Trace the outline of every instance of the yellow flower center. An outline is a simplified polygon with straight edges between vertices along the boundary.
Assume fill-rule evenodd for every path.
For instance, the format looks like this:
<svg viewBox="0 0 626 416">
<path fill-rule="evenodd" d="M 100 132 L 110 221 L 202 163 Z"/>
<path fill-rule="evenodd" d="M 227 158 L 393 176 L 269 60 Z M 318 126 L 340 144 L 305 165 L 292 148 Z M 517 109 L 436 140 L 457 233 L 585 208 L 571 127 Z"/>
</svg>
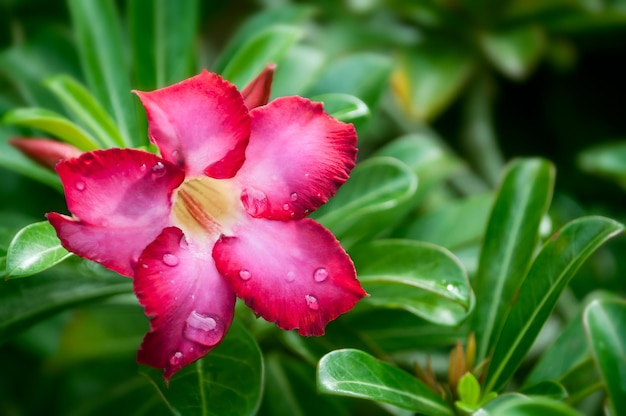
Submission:
<svg viewBox="0 0 626 416">
<path fill-rule="evenodd" d="M 181 186 L 174 191 L 173 199 L 172 216 L 174 224 L 183 230 L 186 235 L 193 234 L 196 238 L 205 237 L 215 238 L 222 234 L 232 234 L 230 228 L 235 223 L 241 209 L 241 203 L 230 181 L 226 180 L 219 180 L 207 177 L 195 177 L 185 181 Z"/>
</svg>

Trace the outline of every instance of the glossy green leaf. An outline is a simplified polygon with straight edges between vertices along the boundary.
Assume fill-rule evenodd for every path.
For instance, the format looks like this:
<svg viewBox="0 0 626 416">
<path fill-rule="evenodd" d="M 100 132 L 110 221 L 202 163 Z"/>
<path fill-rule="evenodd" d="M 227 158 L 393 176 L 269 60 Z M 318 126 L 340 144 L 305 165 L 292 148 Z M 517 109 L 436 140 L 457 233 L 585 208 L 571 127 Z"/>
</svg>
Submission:
<svg viewBox="0 0 626 416">
<path fill-rule="evenodd" d="M 76 258 L 72 261 L 67 261 L 58 265 L 54 268 L 46 271 L 36 278 L 18 279 L 0 282 L 0 305 L 0 343 L 5 341 L 14 334 L 30 326 L 37 321 L 48 318 L 54 314 L 82 303 L 98 301 L 119 294 L 132 292 L 132 280 L 107 271 L 92 263 Z"/>
<path fill-rule="evenodd" d="M 133 0 L 128 2 L 128 9 L 130 36 L 132 44 L 134 71 L 138 89 L 145 90 L 151 90 L 175 83 L 187 78 L 195 72 L 196 40 L 199 16 L 199 0 L 181 0 L 177 1 L 153 0 Z"/>
<path fill-rule="evenodd" d="M 459 381 L 457 389 L 460 400 L 465 403 L 471 405 L 475 405 L 479 403 L 481 392 L 481 388 L 479 383 L 475 376 L 471 373 L 467 373 L 463 375 Z"/>
<path fill-rule="evenodd" d="M 66 75 L 57 75 L 46 79 L 45 84 L 77 119 L 79 120 L 93 133 L 94 137 L 98 139 L 99 147 L 108 147 L 123 146 L 124 144 L 119 131 L 110 117 L 98 102 L 84 86 L 74 79 Z"/>
<path fill-rule="evenodd" d="M 306 94 L 311 95 L 334 93 L 342 93 L 351 95 L 359 98 L 370 108 L 376 107 L 383 92 L 387 89 L 392 67 L 392 62 L 390 58 L 384 55 L 371 53 L 355 53 L 332 61 L 326 66 L 313 87 Z"/>
<path fill-rule="evenodd" d="M 29 225 L 19 231 L 15 236 L 8 247 L 6 269 L 6 277 L 10 278 L 23 277 L 38 273 L 56 265 L 72 255 L 62 247 L 54 229 L 47 220 Z"/>
<path fill-rule="evenodd" d="M 296 26 L 278 25 L 270 27 L 248 39 L 232 57 L 222 73 L 222 76 L 230 81 L 240 89 L 244 87 L 270 63 L 278 63 L 287 50 L 298 41 L 303 34 L 303 29 Z"/>
<path fill-rule="evenodd" d="M 256 414 L 260 404 L 264 370 L 262 355 L 256 340 L 242 325 L 235 321 L 220 345 L 204 358 L 182 369 L 171 378 L 168 386 L 166 386 L 161 372 L 155 369 L 145 367 L 141 370 L 158 391 L 160 395 L 174 414 L 210 416 L 243 416 Z"/>
<path fill-rule="evenodd" d="M 349 94 L 335 93 L 329 93 L 311 97 L 311 100 L 317 102 L 322 102 L 324 106 L 324 110 L 333 117 L 344 122 L 353 122 L 369 115 L 370 113 L 369 109 L 365 103 L 358 98 Z"/>
<path fill-rule="evenodd" d="M 545 32 L 538 26 L 529 25 L 527 26 L 516 27 L 502 31 L 486 33 L 480 38 L 480 44 L 485 54 L 495 67 L 499 69 L 504 75 L 516 80 L 520 80 L 528 76 L 536 66 L 540 60 L 546 47 L 547 39 Z"/>
<path fill-rule="evenodd" d="M 610 398 L 610 406 L 614 415 L 626 414 L 626 363 L 626 303 L 622 300 L 596 300 L 585 309 L 583 318 L 588 341 L 594 359 L 604 381 L 605 388 Z"/>
<path fill-rule="evenodd" d="M 40 130 L 73 145 L 79 149 L 86 151 L 98 148 L 98 142 L 89 133 L 79 126 L 62 116 L 49 110 L 38 108 L 22 108 L 9 111 L 3 118 L 3 122 L 10 124 L 18 125 Z"/>
<path fill-rule="evenodd" d="M 313 14 L 314 10 L 310 5 L 283 5 L 280 7 L 275 7 L 255 15 L 241 25 L 220 55 L 213 68 L 216 73 L 222 73 L 234 58 L 245 46 L 253 37 L 271 27 L 277 25 L 300 25 Z"/>
<path fill-rule="evenodd" d="M 139 138 L 134 99 L 131 93 L 131 86 L 120 21 L 115 8 L 115 3 L 111 0 L 96 1 L 68 0 L 68 5 L 78 44 L 83 70 L 86 76 L 89 88 L 93 93 L 99 103 L 103 104 L 108 113 L 112 114 L 126 146 L 139 145 Z"/>
<path fill-rule="evenodd" d="M 550 203 L 554 179 L 554 168 L 549 162 L 539 159 L 519 159 L 510 164 L 504 175 L 504 178 L 497 192 L 495 202 L 491 212 L 480 257 L 479 267 L 473 286 L 476 293 L 476 308 L 473 315 L 472 328 L 476 335 L 477 343 L 477 363 L 486 358 L 497 340 L 516 293 L 527 271 L 539 237 L 539 226 L 542 218 Z"/>
<path fill-rule="evenodd" d="M 398 213 L 404 209 L 403 204 L 409 201 L 417 190 L 417 177 L 404 163 L 392 158 L 375 157 L 358 164 L 353 171 L 350 178 L 330 201 L 315 212 L 313 216 L 335 234 L 346 248 L 360 240 L 379 234 L 398 220 Z"/>
<path fill-rule="evenodd" d="M 581 265 L 591 254 L 607 240 L 623 231 L 624 225 L 610 219 L 592 216 L 580 218 L 565 225 L 541 249 L 520 289 L 514 304 L 505 322 L 492 356 L 485 384 L 486 391 L 499 390 L 513 374 L 527 353 L 540 330 L 552 311 L 562 292 Z"/>
<path fill-rule="evenodd" d="M 417 47 L 406 51 L 400 56 L 399 66 L 392 78 L 392 86 L 400 105 L 411 118 L 422 121 L 429 121 L 433 119 L 449 106 L 454 101 L 468 81 L 473 71 L 474 63 L 467 50 L 458 45 L 447 43 L 425 42 Z"/>
<path fill-rule="evenodd" d="M 355 397 L 388 403 L 402 408 L 425 414 L 440 415 L 454 415 L 453 411 L 442 399 L 419 380 L 402 370 L 380 361 L 373 357 L 359 350 L 344 349 L 331 352 L 322 358 L 318 365 L 317 380 L 320 391 L 324 393 Z"/>
<path fill-rule="evenodd" d="M 307 365 L 286 355 L 272 354 L 265 357 L 266 371 L 264 397 L 260 414 L 275 416 L 315 416 L 324 415 L 349 416 L 348 411 L 340 403 L 339 398 L 327 395 L 320 395 L 317 391 L 315 379 L 315 367 Z"/>
<path fill-rule="evenodd" d="M 582 416 L 582 414 L 560 401 L 548 398 L 540 397 L 534 397 L 532 398 L 514 398 L 510 400 L 504 401 L 497 406 L 495 406 L 485 413 L 480 413 L 488 416 L 535 416 L 539 415 L 544 416 Z"/>
<path fill-rule="evenodd" d="M 467 275 L 460 262 L 447 249 L 428 243 L 410 240 L 377 240 L 357 247 L 350 253 L 357 269 L 359 278 L 364 288 L 371 296 L 362 301 L 381 307 L 404 309 L 427 320 L 442 325 L 457 325 L 467 316 L 471 308 L 471 290 Z"/>
<path fill-rule="evenodd" d="M 323 52 L 312 47 L 300 44 L 296 44 L 286 52 L 280 64 L 276 69 L 272 85 L 272 98 L 295 95 L 306 96 L 306 91 L 309 90 L 319 76 L 326 61 L 326 57 Z"/>
<path fill-rule="evenodd" d="M 531 396 L 540 396 L 552 398 L 558 400 L 563 400 L 568 397 L 568 393 L 564 386 L 560 383 L 555 381 L 550 380 L 546 380 L 530 386 L 522 390 L 521 392 L 526 395 Z"/>
<path fill-rule="evenodd" d="M 585 171 L 594 174 L 607 177 L 617 181 L 619 185 L 626 189 L 626 141 L 623 141 L 594 147 L 586 150 L 581 153 L 578 158 L 578 165 Z"/>
</svg>

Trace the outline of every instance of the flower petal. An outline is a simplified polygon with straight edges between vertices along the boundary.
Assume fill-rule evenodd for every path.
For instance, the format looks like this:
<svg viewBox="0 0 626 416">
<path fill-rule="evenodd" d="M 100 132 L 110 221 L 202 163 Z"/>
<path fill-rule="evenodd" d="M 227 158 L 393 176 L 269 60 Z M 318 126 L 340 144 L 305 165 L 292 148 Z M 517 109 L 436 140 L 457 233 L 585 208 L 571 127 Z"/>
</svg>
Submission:
<svg viewBox="0 0 626 416">
<path fill-rule="evenodd" d="M 150 153 L 131 149 L 110 149 L 85 153 L 78 158 L 64 160 L 56 166 L 64 187 L 68 206 L 73 218 L 51 212 L 47 217 L 56 230 L 64 247 L 80 256 L 96 261 L 113 270 L 127 276 L 132 276 L 135 263 L 142 251 L 170 223 L 171 193 L 184 179 L 183 173 L 175 166 Z"/>
<path fill-rule="evenodd" d="M 60 160 L 67 159 L 80 156 L 83 152 L 70 144 L 49 139 L 27 138 L 12 138 L 8 140 L 10 144 L 32 160 L 45 168 L 52 170 Z"/>
<path fill-rule="evenodd" d="M 223 237 L 215 244 L 213 255 L 218 271 L 228 278 L 237 296 L 242 298 L 255 313 L 287 330 L 298 328 L 301 335 L 322 335 L 326 324 L 354 306 L 359 299 L 366 295 L 356 278 L 355 269 L 349 257 L 329 231 L 311 219 L 285 222 L 251 218 L 248 222 L 239 228 L 236 237 Z"/>
<path fill-rule="evenodd" d="M 249 109 L 264 105 L 268 103 L 271 95 L 271 89 L 274 73 L 276 68 L 276 64 L 269 64 L 240 92 L 244 98 L 246 105 Z"/>
<path fill-rule="evenodd" d="M 355 163 L 356 153 L 356 133 L 353 126 L 336 120 L 324 112 L 322 105 L 300 97 L 286 97 L 277 99 L 264 106 L 256 108 L 250 112 L 252 119 L 250 142 L 246 151 L 246 161 L 236 176 L 242 187 L 241 199 L 249 214 L 256 218 L 283 219 L 302 218 L 326 202 L 346 180 Z"/>
<path fill-rule="evenodd" d="M 235 296 L 227 281 L 217 272 L 210 254 L 210 246 L 198 245 L 191 241 L 186 240 L 181 230 L 175 227 L 169 227 L 152 243 L 148 246 L 140 258 L 136 270 L 134 282 L 134 290 L 147 315 L 151 318 L 150 325 L 152 330 L 145 336 L 138 354 L 138 362 L 163 369 L 166 380 L 183 367 L 201 358 L 221 342 L 232 322 L 234 312 Z"/>
<path fill-rule="evenodd" d="M 221 179 L 233 177 L 245 160 L 245 152 L 250 132 L 250 120 L 243 98 L 236 87 L 215 74 L 204 71 L 200 74 L 179 83 L 151 92 L 136 92 L 145 107 L 149 124 L 149 135 L 152 142 L 156 144 L 165 159 L 183 168 L 188 176 L 197 176 L 203 173 L 214 178 Z"/>
</svg>

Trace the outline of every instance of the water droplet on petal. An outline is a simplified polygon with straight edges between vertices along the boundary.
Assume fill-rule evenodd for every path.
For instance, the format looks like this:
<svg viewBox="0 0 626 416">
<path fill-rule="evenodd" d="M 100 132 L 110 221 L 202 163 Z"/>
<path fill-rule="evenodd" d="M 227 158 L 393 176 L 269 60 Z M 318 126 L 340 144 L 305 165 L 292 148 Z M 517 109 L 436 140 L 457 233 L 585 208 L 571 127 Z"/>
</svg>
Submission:
<svg viewBox="0 0 626 416">
<path fill-rule="evenodd" d="M 166 169 L 165 165 L 161 162 L 157 162 L 152 168 L 152 174 L 153 178 L 158 178 L 163 177 L 166 173 Z"/>
<path fill-rule="evenodd" d="M 241 196 L 241 200 L 248 214 L 254 217 L 262 216 L 268 209 L 268 200 L 267 196 L 264 192 L 257 190 L 253 188 L 249 188 L 242 191 Z"/>
<path fill-rule="evenodd" d="M 295 192 L 294 192 L 290 194 L 290 198 L 292 201 L 296 201 L 298 198 L 298 194 Z"/>
<path fill-rule="evenodd" d="M 328 278 L 329 274 L 327 270 L 325 268 L 321 267 L 321 268 L 316 269 L 314 273 L 314 280 L 317 282 L 322 282 L 326 280 Z"/>
<path fill-rule="evenodd" d="M 184 235 L 180 237 L 179 243 L 179 247 L 183 249 L 188 249 L 188 243 L 185 236 Z"/>
<path fill-rule="evenodd" d="M 187 317 L 183 335 L 189 340 L 205 346 L 213 346 L 220 342 L 224 334 L 224 324 L 221 318 L 216 315 L 203 315 L 194 310 Z"/>
<path fill-rule="evenodd" d="M 295 279 L 295 272 L 291 271 L 289 271 L 286 276 L 286 281 L 290 283 L 294 281 Z"/>
<path fill-rule="evenodd" d="M 178 257 L 173 254 L 169 253 L 167 253 L 163 255 L 162 260 L 165 265 L 172 267 L 176 266 L 180 263 Z"/>
<path fill-rule="evenodd" d="M 181 362 L 183 357 L 183 353 L 179 351 L 177 351 L 171 356 L 169 361 L 172 366 L 177 366 Z"/>
<path fill-rule="evenodd" d="M 142 268 L 146 269 L 150 266 L 148 264 L 144 263 L 142 263 L 141 266 Z"/>
<path fill-rule="evenodd" d="M 283 210 L 288 211 L 290 209 L 290 205 L 287 203 L 286 202 L 283 206 Z"/>
<path fill-rule="evenodd" d="M 140 167 L 140 171 L 142 171 L 142 172 L 146 170 L 147 169 L 147 165 L 144 163 L 145 164 L 141 164 Z"/>
<path fill-rule="evenodd" d="M 75 183 L 76 190 L 77 189 L 79 191 L 84 191 L 86 187 L 86 185 L 84 181 L 80 180 Z"/>
<path fill-rule="evenodd" d="M 239 276 L 242 280 L 246 281 L 250 279 L 251 278 L 251 274 L 248 270 L 244 269 L 243 269 L 239 271 Z"/>
<path fill-rule="evenodd" d="M 320 308 L 319 307 L 318 301 L 316 297 L 311 295 L 305 295 L 305 300 L 308 307 L 312 310 L 316 311 Z"/>
</svg>

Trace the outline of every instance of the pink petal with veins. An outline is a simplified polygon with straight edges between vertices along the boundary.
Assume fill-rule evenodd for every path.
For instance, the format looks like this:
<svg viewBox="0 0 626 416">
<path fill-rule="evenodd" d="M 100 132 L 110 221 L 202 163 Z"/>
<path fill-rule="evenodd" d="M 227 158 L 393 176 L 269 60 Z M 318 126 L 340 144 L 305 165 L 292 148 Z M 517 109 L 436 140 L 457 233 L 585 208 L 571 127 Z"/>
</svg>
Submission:
<svg viewBox="0 0 626 416">
<path fill-rule="evenodd" d="M 64 160 L 57 165 L 57 171 L 64 186 L 68 207 L 73 217 L 52 213 L 47 215 L 64 247 L 78 255 L 95 261 L 126 276 L 131 276 L 137 259 L 145 247 L 158 236 L 162 229 L 168 225 L 171 206 L 171 192 L 184 180 L 183 173 L 177 167 L 149 153 L 131 149 L 109 149 L 85 153 L 78 158 Z"/>
<path fill-rule="evenodd" d="M 252 218 L 236 230 L 236 237 L 222 237 L 215 245 L 213 254 L 218 270 L 227 277 L 236 294 L 257 314 L 271 322 L 275 322 L 280 328 L 289 330 L 297 328 L 302 335 L 322 335 L 328 322 L 351 309 L 366 294 L 358 282 L 353 264 L 334 236 L 326 229 L 311 219 L 284 222 Z"/>
<path fill-rule="evenodd" d="M 300 97 L 287 97 L 277 99 L 264 106 L 251 110 L 252 123 L 250 141 L 246 153 L 246 161 L 236 177 L 242 188 L 241 199 L 248 213 L 253 217 L 284 220 L 302 218 L 326 202 L 346 180 L 355 163 L 356 153 L 356 133 L 353 126 L 336 120 L 324 112 L 322 105 Z"/>
<path fill-rule="evenodd" d="M 163 158 L 183 168 L 188 176 L 196 176 L 203 173 L 218 179 L 233 177 L 241 166 L 245 159 L 245 152 L 250 132 L 250 122 L 247 109 L 243 98 L 236 87 L 215 74 L 205 71 L 200 74 L 176 84 L 151 92 L 136 92 L 146 110 L 149 126 L 148 132 L 151 141 L 157 145 Z"/>
<path fill-rule="evenodd" d="M 181 230 L 175 227 L 169 227 L 152 243 L 146 249 L 140 258 L 135 273 L 134 286 L 135 292 L 146 313 L 150 318 L 150 332 L 145 336 L 138 354 L 138 362 L 158 368 L 164 369 L 164 376 L 166 380 L 183 367 L 203 357 L 220 343 L 231 325 L 234 312 L 235 296 L 226 279 L 219 274 L 210 255 L 211 248 L 186 240 Z"/>
</svg>

